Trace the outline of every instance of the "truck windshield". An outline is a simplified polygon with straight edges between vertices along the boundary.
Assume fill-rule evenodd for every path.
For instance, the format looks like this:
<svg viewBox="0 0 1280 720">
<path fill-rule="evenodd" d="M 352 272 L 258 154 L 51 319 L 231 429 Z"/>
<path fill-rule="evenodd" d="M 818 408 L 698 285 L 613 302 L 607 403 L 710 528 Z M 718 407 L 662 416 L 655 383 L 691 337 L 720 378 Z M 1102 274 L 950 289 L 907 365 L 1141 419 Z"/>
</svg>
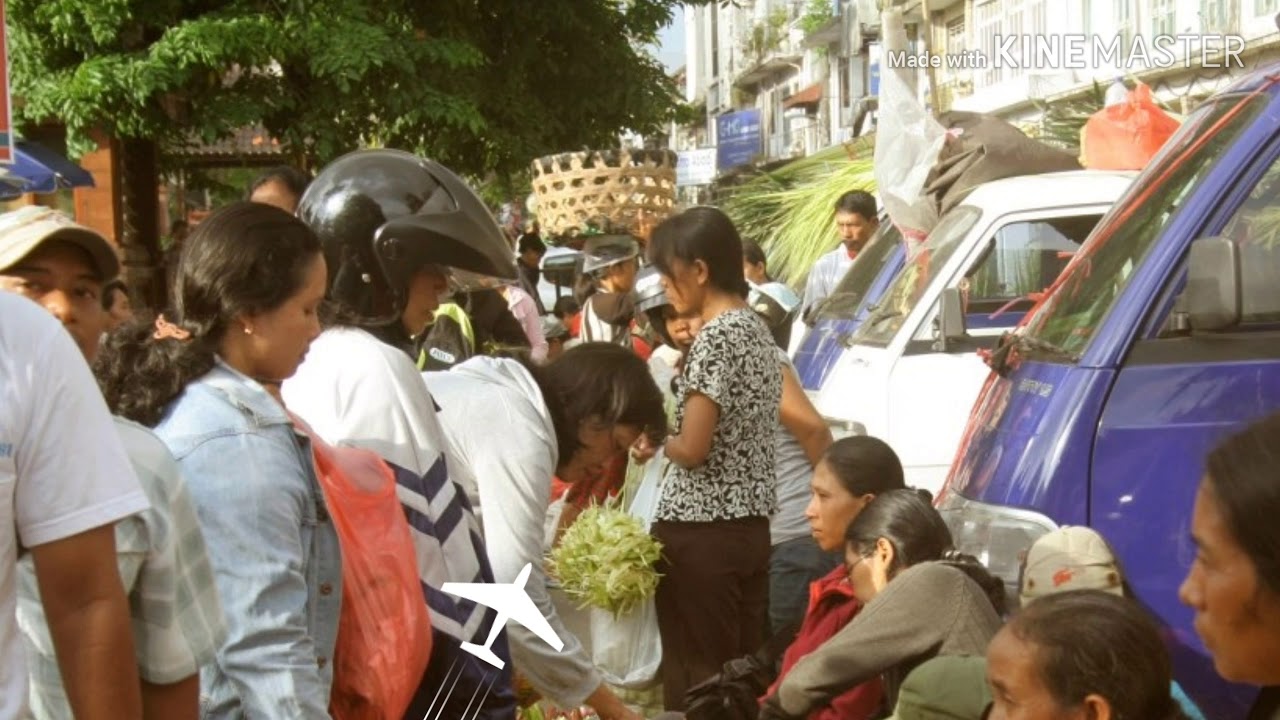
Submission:
<svg viewBox="0 0 1280 720">
<path fill-rule="evenodd" d="M 1076 358 L 1082 352 L 1154 242 L 1177 215 L 1185 199 L 1193 193 L 1231 145 L 1270 101 L 1270 95 L 1255 94 L 1242 101 L 1240 96 L 1224 96 L 1196 110 L 1161 151 L 1149 167 L 1103 219 L 1076 259 L 1067 267 L 1052 293 L 1026 327 L 1026 336 L 1032 340 L 1025 349 L 1036 355 L 1037 348 L 1052 349 L 1056 358 Z"/>
<path fill-rule="evenodd" d="M 981 216 L 981 211 L 975 207 L 962 205 L 948 212 L 932 230 L 924 244 L 918 248 L 895 278 L 881 299 L 853 338 L 854 343 L 882 346 L 887 346 L 901 328 L 907 317 L 920 301 L 929 283 L 951 257 Z"/>
<path fill-rule="evenodd" d="M 903 240 L 900 231 L 888 220 L 881 223 L 880 230 L 851 266 L 829 297 L 821 305 L 814 320 L 836 320 L 853 319 L 862 305 L 868 290 L 892 255 L 895 248 Z"/>
</svg>

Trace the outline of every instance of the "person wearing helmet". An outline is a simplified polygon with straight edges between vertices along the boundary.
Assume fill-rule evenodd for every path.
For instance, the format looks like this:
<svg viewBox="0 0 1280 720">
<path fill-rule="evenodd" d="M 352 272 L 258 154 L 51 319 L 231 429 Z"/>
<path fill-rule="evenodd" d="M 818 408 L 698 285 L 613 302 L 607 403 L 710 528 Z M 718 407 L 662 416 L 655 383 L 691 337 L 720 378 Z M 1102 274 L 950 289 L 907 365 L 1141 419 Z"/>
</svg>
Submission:
<svg viewBox="0 0 1280 720">
<path fill-rule="evenodd" d="M 543 334 L 548 346 L 546 361 L 549 362 L 560 356 L 565 350 L 565 344 L 570 338 L 570 334 L 566 325 L 559 319 L 552 315 L 542 316 L 540 321 Z"/>
<path fill-rule="evenodd" d="M 486 644 L 495 613 L 442 591 L 444 582 L 512 582 L 515 577 L 493 577 L 479 524 L 463 492 L 451 478 L 437 407 L 411 357 L 402 349 L 411 332 L 404 322 L 407 313 L 428 314 L 438 306 L 452 268 L 512 280 L 517 275 L 509 245 L 483 203 L 460 178 L 440 164 L 399 150 L 359 150 L 337 159 L 320 172 L 301 199 L 298 215 L 321 239 L 329 274 L 325 330 L 312 344 L 299 370 L 281 387 L 284 403 L 329 444 L 354 446 L 375 451 L 392 465 L 419 559 L 419 573 L 433 625 L 433 654 L 417 694 L 405 716 L 473 717 L 509 720 L 516 711 L 506 630 L 500 628 L 490 648 L 505 663 L 499 671 L 460 649 L 463 642 Z M 471 698 L 483 698 L 478 714 Z"/>
<path fill-rule="evenodd" d="M 762 248 L 754 241 L 744 240 L 744 274 L 749 286 L 748 303 L 765 321 L 779 346 L 785 350 L 789 347 L 792 327 L 798 314 L 801 298 L 788 286 L 771 278 L 767 271 L 767 259 Z"/>
<path fill-rule="evenodd" d="M 638 270 L 639 243 L 630 235 L 610 234 L 594 236 L 587 239 L 582 250 L 584 291 L 579 299 L 583 309 L 580 337 L 585 342 L 605 342 L 631 347 L 631 330 L 634 312 L 631 296 Z"/>
<path fill-rule="evenodd" d="M 643 318 L 659 344 L 652 351 L 648 360 L 651 372 L 660 388 L 670 395 L 671 382 L 677 374 L 684 347 L 680 341 L 673 337 L 668 324 L 676 320 L 676 314 L 665 293 L 660 275 L 655 267 L 650 266 L 641 270 L 637 275 L 633 292 L 633 301 L 637 318 Z"/>
</svg>

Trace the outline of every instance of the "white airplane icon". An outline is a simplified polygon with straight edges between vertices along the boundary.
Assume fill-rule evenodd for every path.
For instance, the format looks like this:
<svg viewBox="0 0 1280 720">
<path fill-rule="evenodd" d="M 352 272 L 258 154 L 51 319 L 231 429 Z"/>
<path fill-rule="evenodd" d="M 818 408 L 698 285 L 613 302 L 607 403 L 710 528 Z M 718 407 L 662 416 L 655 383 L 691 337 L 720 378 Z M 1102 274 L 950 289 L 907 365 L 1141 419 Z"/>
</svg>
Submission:
<svg viewBox="0 0 1280 720">
<path fill-rule="evenodd" d="M 496 637 L 505 625 L 508 618 L 513 619 L 556 650 L 563 650 L 563 643 L 525 591 L 524 587 L 531 572 L 531 563 L 527 563 L 518 575 L 515 581 L 509 584 L 463 583 L 447 582 L 440 587 L 443 592 L 471 600 L 498 612 L 486 642 L 483 646 L 471 643 L 462 643 L 461 648 L 498 669 L 504 668 L 504 662 L 492 652 L 490 648 Z"/>
</svg>

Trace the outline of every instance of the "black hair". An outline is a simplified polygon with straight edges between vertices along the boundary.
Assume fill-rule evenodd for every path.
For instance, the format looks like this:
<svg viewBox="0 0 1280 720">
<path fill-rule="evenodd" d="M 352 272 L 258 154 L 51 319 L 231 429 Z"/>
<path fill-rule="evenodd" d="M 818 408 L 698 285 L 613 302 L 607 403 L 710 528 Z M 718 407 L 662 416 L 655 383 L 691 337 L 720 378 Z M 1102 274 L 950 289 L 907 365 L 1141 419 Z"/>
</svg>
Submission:
<svg viewBox="0 0 1280 720">
<path fill-rule="evenodd" d="M 1280 525 L 1274 520 L 1280 512 L 1280 483 L 1275 480 L 1276 467 L 1280 467 L 1280 414 L 1274 414 L 1248 426 L 1225 440 L 1209 453 L 1206 463 L 1206 484 L 1225 516 L 1225 526 L 1253 564 L 1262 587 L 1274 595 L 1280 595 Z"/>
<path fill-rule="evenodd" d="M 932 494 L 925 490 L 911 488 L 887 491 L 877 495 L 858 515 L 846 530 L 845 539 L 850 549 L 861 556 L 871 553 L 880 539 L 884 539 L 894 547 L 894 558 L 886 573 L 891 578 L 903 570 L 923 562 L 940 561 L 962 571 L 984 591 L 997 615 L 1003 615 L 1006 609 L 1004 582 L 991 574 L 976 558 L 955 551 L 951 534 L 940 514 L 932 505 Z"/>
<path fill-rule="evenodd" d="M 849 436 L 836 441 L 830 445 L 820 461 L 826 464 L 848 492 L 856 498 L 869 494 L 876 495 L 890 491 L 906 489 L 903 468 L 899 458 L 890 446 L 878 438 L 867 436 Z"/>
<path fill-rule="evenodd" d="M 109 281 L 103 286 L 101 293 L 101 302 L 103 310 L 110 311 L 114 304 L 114 295 L 116 291 L 121 292 L 128 296 L 128 288 L 122 280 L 117 278 Z"/>
<path fill-rule="evenodd" d="M 537 234 L 531 233 L 526 233 L 521 235 L 518 241 L 518 253 L 522 254 L 530 250 L 534 250 L 541 256 L 547 252 L 547 246 Z"/>
<path fill-rule="evenodd" d="M 881 493 L 864 508 L 846 530 L 845 540 L 858 555 L 872 552 L 880 538 L 886 540 L 895 548 L 895 557 L 888 571 L 890 577 L 902 570 L 922 562 L 940 560 L 946 552 L 952 549 L 952 537 L 940 514 L 932 507 L 932 494 L 922 489 L 901 489 Z"/>
<path fill-rule="evenodd" d="M 648 258 L 664 275 L 671 276 L 673 260 L 691 264 L 699 259 L 706 264 L 710 283 L 718 289 L 745 298 L 748 292 L 748 286 L 743 273 L 743 243 L 731 219 L 716 207 L 699 206 L 670 217 L 654 227 L 649 241 Z"/>
<path fill-rule="evenodd" d="M 754 265 L 765 265 L 767 274 L 767 256 L 759 244 L 752 240 L 742 239 L 744 258 L 745 262 Z"/>
<path fill-rule="evenodd" d="M 304 194 L 310 182 L 306 174 L 294 167 L 281 165 L 271 168 L 257 177 L 250 186 L 248 192 L 250 196 L 261 187 L 271 182 L 280 182 L 292 193 L 299 198 Z"/>
<path fill-rule="evenodd" d="M 1112 717 L 1157 720 L 1180 720 L 1186 717 L 1171 695 L 1172 669 L 1170 658 L 1155 622 L 1140 606 L 1129 600 L 1103 591 L 1089 589 L 1055 593 L 1036 599 L 1015 615 L 1008 625 L 1008 631 L 1021 640 L 1036 646 L 1031 655 L 1040 680 L 1061 708 L 1076 708 L 1091 694 L 1099 695 L 1109 703 Z"/>
<path fill-rule="evenodd" d="M 837 199 L 834 210 L 838 213 L 848 213 L 861 215 L 867 222 L 875 222 L 878 218 L 877 208 L 875 198 L 870 193 L 860 190 L 853 190 L 844 193 Z"/>
<path fill-rule="evenodd" d="M 526 364 L 543 394 L 555 431 L 560 464 L 567 463 L 581 447 L 579 433 L 583 423 L 595 419 L 607 425 L 634 425 L 656 441 L 661 441 L 667 433 L 667 419 L 663 397 L 655 383 L 646 363 L 628 349 L 609 343 L 585 343 L 569 349 L 545 366 L 537 367 Z"/>
<path fill-rule="evenodd" d="M 553 306 L 553 315 L 559 319 L 564 320 L 580 311 L 580 306 L 578 302 L 575 298 L 568 296 L 562 296 L 557 299 Z"/>
<path fill-rule="evenodd" d="M 320 256 L 321 243 L 305 223 L 277 207 L 258 203 L 236 202 L 216 211 L 198 225 L 182 249 L 173 297 L 175 306 L 165 319 L 190 334 L 190 339 L 154 338 L 154 318 L 139 317 L 110 335 L 99 352 L 94 369 L 112 412 L 153 428 L 173 401 L 190 382 L 212 370 L 219 343 L 238 314 L 270 311 L 280 306 L 302 288 L 310 260 Z"/>
</svg>

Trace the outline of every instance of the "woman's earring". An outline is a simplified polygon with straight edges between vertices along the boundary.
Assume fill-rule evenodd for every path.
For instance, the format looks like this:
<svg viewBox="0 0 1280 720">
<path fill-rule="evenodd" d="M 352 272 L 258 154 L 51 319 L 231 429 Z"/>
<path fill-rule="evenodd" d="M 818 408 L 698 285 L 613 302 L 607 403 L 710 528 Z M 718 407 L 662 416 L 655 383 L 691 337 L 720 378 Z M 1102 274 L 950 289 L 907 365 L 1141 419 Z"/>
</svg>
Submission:
<svg viewBox="0 0 1280 720">
<path fill-rule="evenodd" d="M 244 333 L 247 335 L 252 335 L 252 331 L 251 327 L 247 326 L 244 326 Z"/>
</svg>

